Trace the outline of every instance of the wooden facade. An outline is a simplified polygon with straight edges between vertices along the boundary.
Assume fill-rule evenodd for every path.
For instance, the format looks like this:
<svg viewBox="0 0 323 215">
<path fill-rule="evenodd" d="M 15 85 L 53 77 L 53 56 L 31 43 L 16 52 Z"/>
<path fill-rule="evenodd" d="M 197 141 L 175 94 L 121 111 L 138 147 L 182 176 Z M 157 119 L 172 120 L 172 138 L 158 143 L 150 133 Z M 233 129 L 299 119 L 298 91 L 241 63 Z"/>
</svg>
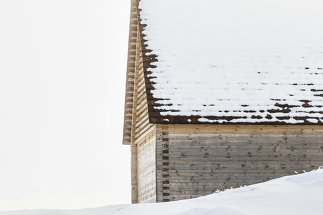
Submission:
<svg viewBox="0 0 323 215">
<path fill-rule="evenodd" d="M 290 125 L 280 126 L 258 125 L 221 125 L 194 125 L 171 124 L 167 125 L 155 125 L 138 147 L 137 152 L 138 161 L 132 160 L 133 165 L 137 167 L 138 183 L 134 189 L 133 203 L 148 202 L 164 202 L 197 197 L 213 193 L 217 190 L 225 189 L 258 183 L 297 172 L 310 171 L 323 165 L 323 126 L 304 126 Z"/>
<path fill-rule="evenodd" d="M 157 157 L 156 161 L 157 171 L 157 202 L 185 199 L 213 193 L 218 189 L 220 190 L 258 183 L 297 172 L 308 171 L 317 168 L 323 164 L 323 126 L 272 126 L 252 125 L 246 126 L 220 125 L 184 125 L 177 124 L 173 125 L 161 125 L 157 126 L 157 138 L 156 149 Z"/>
<path fill-rule="evenodd" d="M 152 102 L 149 90 L 151 85 L 146 76 L 149 63 L 145 57 L 145 50 L 138 12 L 138 4 L 137 0 L 132 0 L 128 62 L 123 143 L 131 146 L 132 160 L 132 203 L 153 202 L 164 202 L 197 197 L 203 195 L 211 194 L 215 191 L 257 183 L 297 172 L 308 171 L 323 165 L 323 125 L 241 125 L 233 125 L 186 123 L 165 123 L 153 121 L 150 116 L 156 114 L 148 107 Z"/>
</svg>

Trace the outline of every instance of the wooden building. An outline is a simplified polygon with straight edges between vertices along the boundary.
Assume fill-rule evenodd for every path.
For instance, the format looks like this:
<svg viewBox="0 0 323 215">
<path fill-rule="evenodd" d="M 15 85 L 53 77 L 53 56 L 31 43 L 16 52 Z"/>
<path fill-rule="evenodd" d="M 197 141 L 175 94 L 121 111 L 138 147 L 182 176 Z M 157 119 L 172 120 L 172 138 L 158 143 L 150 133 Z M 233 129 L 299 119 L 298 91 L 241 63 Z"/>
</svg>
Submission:
<svg viewBox="0 0 323 215">
<path fill-rule="evenodd" d="M 286 2 L 261 0 L 257 1 L 207 0 L 195 1 L 189 0 L 132 0 L 126 89 L 123 144 L 131 146 L 132 166 L 132 203 L 151 202 L 163 202 L 196 197 L 212 193 L 218 190 L 252 184 L 299 172 L 311 170 L 323 165 L 323 17 L 319 9 L 322 5 L 320 1 L 308 0 L 298 1 L 290 5 Z"/>
</svg>

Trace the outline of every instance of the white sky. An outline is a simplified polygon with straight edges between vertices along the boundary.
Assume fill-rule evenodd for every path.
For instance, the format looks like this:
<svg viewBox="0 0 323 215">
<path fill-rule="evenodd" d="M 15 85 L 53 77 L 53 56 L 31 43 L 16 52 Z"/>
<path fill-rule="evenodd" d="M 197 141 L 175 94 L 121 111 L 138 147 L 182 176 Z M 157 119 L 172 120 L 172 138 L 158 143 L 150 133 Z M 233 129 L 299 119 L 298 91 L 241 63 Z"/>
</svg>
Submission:
<svg viewBox="0 0 323 215">
<path fill-rule="evenodd" d="M 129 20 L 130 0 L 0 0 L 0 210 L 7 210 L 41 208 L 83 208 L 130 202 L 130 147 L 121 145 L 122 134 L 124 95 Z"/>
</svg>

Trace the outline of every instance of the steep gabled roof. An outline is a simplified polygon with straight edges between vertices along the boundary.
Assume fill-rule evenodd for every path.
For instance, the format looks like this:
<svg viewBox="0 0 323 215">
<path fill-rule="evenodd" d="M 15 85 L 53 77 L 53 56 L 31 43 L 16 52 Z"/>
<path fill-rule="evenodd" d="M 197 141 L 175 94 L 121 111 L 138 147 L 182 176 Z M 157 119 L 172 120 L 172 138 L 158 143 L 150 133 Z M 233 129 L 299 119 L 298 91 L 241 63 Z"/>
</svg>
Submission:
<svg viewBox="0 0 323 215">
<path fill-rule="evenodd" d="M 234 123 L 245 124 L 323 124 L 323 14 L 321 10 L 323 6 L 323 2 L 319 0 L 212 0 L 141 0 L 139 4 L 140 28 L 139 32 L 144 40 L 142 46 L 147 51 L 144 55 L 148 104 L 150 119 L 151 123 L 219 123 L 230 124 Z"/>
</svg>

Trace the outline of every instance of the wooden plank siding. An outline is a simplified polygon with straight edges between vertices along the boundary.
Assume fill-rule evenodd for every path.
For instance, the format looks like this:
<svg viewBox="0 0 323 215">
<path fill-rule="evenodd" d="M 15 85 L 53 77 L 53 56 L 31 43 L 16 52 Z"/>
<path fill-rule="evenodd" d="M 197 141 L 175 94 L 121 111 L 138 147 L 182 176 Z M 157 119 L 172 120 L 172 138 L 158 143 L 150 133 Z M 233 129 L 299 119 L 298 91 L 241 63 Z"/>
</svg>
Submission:
<svg viewBox="0 0 323 215">
<path fill-rule="evenodd" d="M 143 203 L 152 202 L 156 202 L 156 168 L 155 170 L 156 162 L 155 156 L 156 136 L 155 127 L 152 127 L 147 135 L 145 135 L 145 138 L 141 138 L 141 141 L 137 143 L 137 147 L 138 158 L 137 162 L 138 174 L 138 202 Z"/>
<path fill-rule="evenodd" d="M 286 175 L 294 174 L 294 171 L 302 172 L 303 170 L 308 171 L 323 165 L 323 126 L 288 125 L 284 126 L 256 125 L 190 125 L 171 124 L 167 125 L 157 125 L 157 145 L 156 149 L 157 163 L 157 202 L 169 201 L 192 198 L 213 193 L 218 189 L 221 190 L 244 185 L 248 185 L 265 181 Z"/>
<path fill-rule="evenodd" d="M 149 123 L 147 99 L 146 95 L 145 78 L 143 68 L 143 60 L 141 47 L 139 44 L 141 43 L 139 34 L 137 35 L 136 64 L 134 86 L 132 126 L 131 133 L 132 157 L 132 198 L 132 203 L 152 202 L 156 202 L 156 170 L 155 172 L 156 162 L 155 150 L 156 144 L 156 132 L 155 125 Z"/>
</svg>

